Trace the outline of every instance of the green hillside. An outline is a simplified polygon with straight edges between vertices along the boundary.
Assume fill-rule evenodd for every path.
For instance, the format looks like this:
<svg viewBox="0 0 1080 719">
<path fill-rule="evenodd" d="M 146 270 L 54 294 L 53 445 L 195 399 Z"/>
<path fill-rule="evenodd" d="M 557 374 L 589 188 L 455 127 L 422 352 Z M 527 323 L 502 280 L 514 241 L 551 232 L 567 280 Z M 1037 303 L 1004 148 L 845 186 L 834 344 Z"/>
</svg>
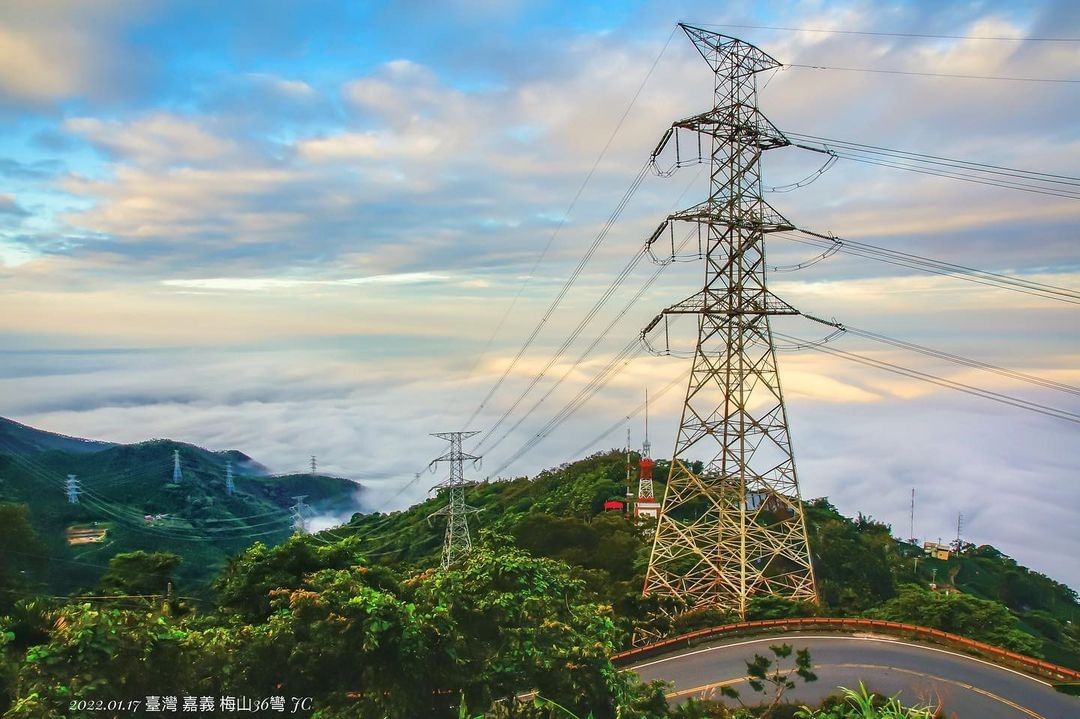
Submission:
<svg viewBox="0 0 1080 719">
<path fill-rule="evenodd" d="M 1080 669 L 1080 604 L 1073 589 L 1024 567 L 992 547 L 965 545 L 946 562 L 930 559 L 920 549 L 894 538 L 889 527 L 862 515 L 854 519 L 842 516 L 825 498 L 807 501 L 805 507 L 822 607 L 801 606 L 775 600 L 759 600 L 751 605 L 751 618 L 821 614 L 841 616 L 880 616 L 934 626 L 1035 654 Z M 469 519 L 475 535 L 479 527 L 506 536 L 533 555 L 560 560 L 569 564 L 597 600 L 614 606 L 626 637 L 639 624 L 654 623 L 653 604 L 639 598 L 649 554 L 650 525 L 602 509 L 605 500 L 626 498 L 626 454 L 615 450 L 539 473 L 536 478 L 475 484 L 466 491 L 467 502 L 481 511 Z M 356 515 L 349 524 L 321 534 L 327 540 L 356 537 L 371 562 L 401 571 L 422 569 L 438 565 L 444 524 L 437 517 L 431 522 L 426 518 L 448 502 L 443 494 L 397 513 Z M 682 631 L 735 618 L 709 612 L 684 616 L 670 631 Z M 654 471 L 657 495 L 661 497 L 668 464 L 660 462 Z M 904 601 L 935 608 L 936 614 L 916 614 Z M 934 578 L 939 592 L 930 590 Z"/>
<path fill-rule="evenodd" d="M 376 716 L 415 717 L 504 716 L 519 694 L 536 690 L 539 697 L 518 716 L 559 716 L 548 699 L 579 717 L 665 719 L 694 715 L 668 709 L 661 685 L 642 685 L 610 663 L 641 626 L 668 635 L 736 619 L 713 609 L 666 619 L 669 602 L 640 596 L 651 526 L 603 508 L 605 500 L 625 496 L 625 456 L 613 450 L 527 478 L 471 485 L 466 500 L 481 511 L 471 519 L 475 546 L 466 558 L 448 569 L 438 569 L 444 524 L 427 518 L 447 502 L 444 495 L 392 514 L 355 514 L 348 524 L 313 535 L 287 534 L 277 523 L 293 493 L 304 492 L 330 509 L 354 490 L 331 478 L 240 476 L 234 497 L 223 494 L 220 454 L 160 440 L 94 454 L 39 452 L 28 459 L 0 454 L 1 491 L 24 504 L 0 504 L 0 706 L 11 718 L 124 716 L 66 710 L 69 699 L 186 692 L 191 695 L 312 696 L 323 719 Z M 878 617 L 938 628 L 1080 667 L 1080 605 L 1072 589 L 1020 566 L 990 547 L 966 546 L 950 561 L 937 563 L 891 536 L 890 528 L 867 517 L 845 518 L 824 498 L 805 503 L 822 606 L 759 597 L 750 604 L 750 619 L 822 614 Z M 96 597 L 50 597 L 20 578 L 40 568 L 27 555 L 52 554 L 47 576 L 56 585 L 95 589 Z M 108 521 L 109 542 L 95 549 L 68 547 L 60 536 L 70 522 Z M 67 505 L 54 475 L 84 471 L 88 502 Z M 214 574 L 201 597 L 161 600 L 160 587 L 172 577 L 188 596 Z M 178 488 L 167 483 L 173 449 L 180 449 L 185 480 Z M 161 524 L 140 525 L 130 519 L 147 511 L 169 515 Z M 100 567 L 110 555 L 144 549 L 114 558 L 104 578 Z M 666 466 L 655 473 L 662 488 Z M 184 556 L 180 568 L 169 551 Z"/>
<path fill-rule="evenodd" d="M 305 495 L 314 513 L 357 506 L 358 485 L 345 479 L 313 475 L 267 476 L 263 467 L 239 451 L 217 452 L 167 440 L 155 440 L 132 445 L 88 443 L 71 452 L 68 448 L 79 439 L 52 440 L 57 436 L 15 424 L 16 431 L 5 436 L 18 438 L 0 448 L 0 503 L 26 505 L 39 545 L 32 551 L 13 549 L 37 560 L 31 563 L 32 580 L 58 595 L 96 586 L 111 557 L 134 550 L 173 552 L 183 559 L 174 576 L 181 590 L 200 593 L 231 556 L 260 540 L 273 545 L 292 534 L 291 506 L 295 495 Z M 67 531 L 72 527 L 107 530 L 103 541 L 76 545 L 68 544 Z M 75 474 L 81 487 L 78 505 L 67 502 L 64 482 L 68 474 Z M 183 478 L 179 484 L 172 484 L 173 451 L 179 451 Z M 235 492 L 229 495 L 225 486 L 225 462 L 233 463 Z M 8 433 L 14 422 L 0 425 Z"/>
<path fill-rule="evenodd" d="M 44 431 L 4 418 L 0 416 L 0 452 L 18 455 L 27 455 L 46 450 L 59 450 L 74 453 L 95 452 L 114 445 L 112 443 L 78 438 Z"/>
</svg>

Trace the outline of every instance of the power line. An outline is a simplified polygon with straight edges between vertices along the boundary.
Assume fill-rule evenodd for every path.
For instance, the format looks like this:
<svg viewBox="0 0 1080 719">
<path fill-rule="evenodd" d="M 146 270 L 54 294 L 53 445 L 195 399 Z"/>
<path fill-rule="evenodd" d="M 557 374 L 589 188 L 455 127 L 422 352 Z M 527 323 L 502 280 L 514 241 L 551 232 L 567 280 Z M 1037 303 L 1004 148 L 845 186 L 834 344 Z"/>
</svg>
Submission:
<svg viewBox="0 0 1080 719">
<path fill-rule="evenodd" d="M 279 520 L 251 524 L 243 527 L 199 529 L 195 527 L 157 527 L 146 524 L 144 516 L 130 508 L 114 505 L 84 488 L 80 497 L 80 503 L 134 530 L 150 535 L 185 541 L 231 541 L 280 533 L 284 529 L 280 528 L 257 532 L 249 530 L 277 524 Z M 41 467 L 24 457 L 12 457 L 17 461 L 22 463 L 25 470 L 35 477 L 59 487 L 64 487 L 64 482 L 53 476 L 51 471 Z M 227 532 L 238 532 L 235 535 Z"/>
<path fill-rule="evenodd" d="M 472 423 L 499 389 L 520 361 L 559 306 L 577 279 L 629 202 L 647 174 L 649 164 L 647 161 L 639 171 L 614 211 L 575 268 L 567 278 L 562 287 L 539 321 L 538 321 L 513 359 L 470 417 L 467 424 Z"/>
<path fill-rule="evenodd" d="M 550 236 L 527 277 L 518 290 L 474 364 L 466 380 L 472 377 L 516 303 L 535 274 L 537 268 L 546 256 L 555 238 L 559 234 L 595 172 L 620 130 L 662 57 L 665 53 L 677 29 L 676 25 L 671 31 L 665 43 L 642 80 L 611 134 L 593 164 L 560 221 Z M 465 424 L 471 424 L 501 385 L 521 356 L 535 338 L 534 334 L 526 342 L 518 356 L 470 417 Z M 634 189 L 627 191 L 631 196 L 643 178 L 644 168 L 641 177 L 630 186 Z M 629 199 L 625 194 L 618 213 Z M 537 332 L 546 321 L 546 317 L 538 326 Z M 553 307 L 561 300 L 559 296 Z M 613 223 L 614 219 L 608 222 Z"/>
<path fill-rule="evenodd" d="M 1011 406 L 1069 422 L 1080 423 L 1080 414 L 971 385 L 863 355 L 818 344 L 809 346 L 816 351 L 846 359 L 854 362 L 946 388 L 955 390 Z M 774 332 L 775 335 L 789 341 L 803 343 L 806 341 L 792 336 Z"/>
<path fill-rule="evenodd" d="M 63 473 L 58 470 L 54 470 L 26 457 L 12 455 L 13 460 L 22 464 L 27 471 L 37 478 L 51 482 L 55 482 L 54 474 Z M 84 480 L 79 480 L 79 485 L 80 496 L 84 493 L 106 506 L 111 507 L 118 513 L 125 513 L 133 519 L 142 519 L 145 515 L 133 508 L 115 504 L 108 499 L 94 491 L 88 489 L 82 484 Z M 280 518 L 284 516 L 280 508 L 274 508 L 252 514 L 219 518 L 200 518 L 200 522 L 213 523 L 246 522 L 253 519 L 260 519 L 272 516 Z M 161 464 L 154 463 L 146 466 L 150 466 L 153 471 L 141 476 L 161 475 Z M 272 522 L 262 522 L 247 525 L 253 527 L 263 526 Z M 224 527 L 219 529 L 209 528 L 214 531 L 229 531 L 230 528 Z M 100 491 L 101 485 L 94 485 L 94 490 Z M 244 529 L 244 527 L 238 527 L 234 529 Z"/>
<path fill-rule="evenodd" d="M 1080 292 L 1061 287 L 1024 279 L 1019 277 L 986 271 L 874 245 L 797 228 L 796 231 L 808 237 L 800 237 L 787 232 L 774 233 L 774 236 L 807 245 L 828 248 L 839 246 L 840 252 L 920 271 L 960 279 L 978 284 L 1005 289 L 1045 299 L 1057 300 L 1071 304 L 1080 304 Z"/>
<path fill-rule="evenodd" d="M 869 36 L 914 38 L 923 39 L 950 39 L 988 41 L 1040 42 L 1080 42 L 1080 38 L 985 36 L 891 32 L 793 27 L 739 24 L 691 23 L 705 27 L 735 28 L 798 32 L 803 32 Z"/>
<path fill-rule="evenodd" d="M 580 457 L 590 449 L 619 429 L 623 427 L 624 419 L 621 418 L 584 445 L 566 460 L 568 462 Z M 657 392 L 652 395 L 652 400 L 654 401 L 665 395 L 676 387 L 687 382 L 691 371 L 688 369 L 671 381 Z M 626 419 L 631 419 L 645 410 L 648 402 L 643 402 L 626 415 Z"/>
<path fill-rule="evenodd" d="M 994 373 L 1015 380 L 1024 382 L 1047 389 L 1052 389 L 1080 397 L 1080 388 L 1064 383 L 998 366 L 988 363 L 886 336 L 881 334 L 844 324 L 829 322 L 822 323 L 839 328 L 848 333 L 934 358 L 946 360 L 955 364 Z M 803 314 L 814 321 L 822 322 L 822 320 Z"/>
<path fill-rule="evenodd" d="M 639 286 L 638 290 L 622 309 L 597 336 L 592 342 L 548 389 L 523 416 L 493 444 L 489 446 L 489 451 L 500 444 L 545 402 L 548 398 L 593 351 L 615 326 L 646 293 L 669 265 L 661 264 L 647 280 Z M 691 238 L 693 230 L 682 240 L 675 252 L 681 251 Z"/>
<path fill-rule="evenodd" d="M 618 353 L 607 364 L 590 382 L 536 433 L 497 468 L 493 473 L 497 475 L 530 451 L 573 414 L 625 368 L 641 351 L 640 339 L 636 337 Z"/>
<path fill-rule="evenodd" d="M 888 154 L 929 161 L 938 161 L 933 164 L 958 164 L 993 171 L 998 171 L 1002 174 L 1048 178 L 1063 180 L 1068 184 L 1075 185 L 1080 184 L 1080 178 L 1066 175 L 1025 170 L 986 163 L 962 160 L 925 153 L 901 150 L 875 145 L 788 131 L 784 131 L 785 136 L 817 141 L 825 144 L 846 146 L 884 154 Z"/>
<path fill-rule="evenodd" d="M 888 159 L 878 158 L 877 159 L 841 150 L 835 150 L 830 153 L 838 157 L 872 165 L 915 172 L 921 174 L 991 186 L 1068 199 L 1080 199 L 1080 192 L 1071 192 L 1065 189 L 1047 188 L 1030 185 L 1018 182 L 1002 181 L 959 172 L 953 172 L 945 170 L 924 168 Z"/>
<path fill-rule="evenodd" d="M 501 424 L 509 417 L 524 398 L 546 374 L 556 361 L 560 358 L 638 265 L 646 252 L 640 250 L 631 259 L 576 327 L 555 354 L 503 415 L 481 438 L 477 447 L 483 447 Z M 545 402 L 548 398 L 593 351 L 615 326 L 653 285 L 670 263 L 663 263 L 648 280 L 641 284 L 634 295 L 592 342 L 532 406 L 525 414 L 493 444 L 488 446 L 489 451 L 500 444 Z M 702 174 L 702 166 L 676 200 L 676 206 Z M 677 248 L 680 252 L 688 242 L 694 231 L 690 231 Z"/>
<path fill-rule="evenodd" d="M 835 71 L 856 72 L 908 76 L 917 76 L 957 79 L 1023 82 L 1072 84 L 1080 83 L 1080 79 L 1056 78 L 1018 77 L 925 72 L 921 71 L 907 71 L 884 69 L 844 67 L 791 63 L 785 63 L 784 68 L 794 68 Z"/>
<path fill-rule="evenodd" d="M 502 376 L 470 418 L 470 422 L 475 418 L 509 375 L 548 321 L 610 230 L 630 199 L 645 177 L 647 170 L 647 164 L 642 169 L 619 205 L 575 269 L 568 278 L 563 287 Z M 480 440 L 481 446 L 512 412 L 523 399 L 570 346 L 632 272 L 643 256 L 643 252 L 637 252 L 628 264 L 605 291 L 537 375 L 511 406 Z"/>
<path fill-rule="evenodd" d="M 1069 199 L 1080 199 L 1080 178 L 1048 173 L 1020 170 L 987 164 L 878 147 L 838 140 L 834 140 L 796 133 L 785 134 L 800 141 L 791 144 L 795 147 L 828 155 L 833 159 L 840 158 L 868 164 L 986 185 Z"/>
</svg>

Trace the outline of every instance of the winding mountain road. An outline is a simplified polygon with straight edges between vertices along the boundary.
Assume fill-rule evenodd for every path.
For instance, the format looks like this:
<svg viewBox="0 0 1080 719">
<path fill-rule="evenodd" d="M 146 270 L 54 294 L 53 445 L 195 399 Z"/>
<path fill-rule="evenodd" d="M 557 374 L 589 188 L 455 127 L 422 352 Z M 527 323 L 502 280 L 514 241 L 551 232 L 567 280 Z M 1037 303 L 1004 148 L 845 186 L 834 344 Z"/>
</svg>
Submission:
<svg viewBox="0 0 1080 719">
<path fill-rule="evenodd" d="M 768 645 L 784 643 L 810 650 L 816 682 L 805 684 L 800 680 L 785 696 L 792 701 L 815 704 L 841 686 L 856 688 L 861 680 L 867 687 L 885 695 L 899 694 L 904 704 L 927 703 L 944 706 L 944 716 L 979 719 L 1080 719 L 1080 698 L 1059 693 L 1046 681 L 960 653 L 888 637 L 869 635 L 824 635 L 816 633 L 786 633 L 780 636 L 729 641 L 640 662 L 627 668 L 646 681 L 660 679 L 674 683 L 667 697 L 674 703 L 696 695 L 721 700 L 719 687 L 734 686 L 745 699 L 756 696 L 746 681 L 746 662 L 757 653 L 772 657 Z"/>
</svg>

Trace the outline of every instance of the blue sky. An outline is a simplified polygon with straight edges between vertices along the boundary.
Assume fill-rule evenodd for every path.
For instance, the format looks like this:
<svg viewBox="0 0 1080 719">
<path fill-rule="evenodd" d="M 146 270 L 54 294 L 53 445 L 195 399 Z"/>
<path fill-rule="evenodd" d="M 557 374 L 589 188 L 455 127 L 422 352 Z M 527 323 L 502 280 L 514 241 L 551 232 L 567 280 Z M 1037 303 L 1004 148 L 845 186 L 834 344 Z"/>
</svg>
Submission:
<svg viewBox="0 0 1080 719">
<path fill-rule="evenodd" d="M 326 468 L 354 476 L 389 475 L 370 485 L 372 505 L 398 506 L 424 496 L 428 480 L 395 497 L 397 488 L 442 447 L 426 433 L 460 429 L 512 359 L 671 121 L 708 109 L 712 77 L 674 22 L 1007 37 L 1010 41 L 932 39 L 730 28 L 784 62 L 972 75 L 1080 78 L 1080 43 L 1025 42 L 1024 37 L 1080 37 L 1080 11 L 1070 2 L 876 3 L 550 3 L 459 0 L 450 3 L 15 1 L 0 5 L 0 193 L 0 414 L 59 432 L 124 441 L 164 435 L 217 448 L 238 447 L 278 470 L 300 468 L 314 452 Z M 992 542 L 1046 572 L 1080 585 L 1080 537 L 1075 516 L 1080 445 L 1073 425 L 954 395 L 806 351 L 780 354 L 803 493 L 907 527 L 907 498 L 913 485 L 921 498 L 917 534 L 948 537 L 961 510 L 972 542 Z M 1015 83 L 790 69 L 773 73 L 761 93 L 762 109 L 780 129 L 1073 176 L 1080 159 L 1076 84 Z M 980 268 L 1078 287 L 1077 202 L 841 162 L 808 187 L 768 199 L 801 226 Z M 807 270 L 773 277 L 776 292 L 808 313 L 1078 385 L 1077 314 L 1072 307 L 838 255 Z M 470 429 L 484 429 L 502 414 L 665 215 L 701 200 L 701 177 L 683 169 L 673 179 L 648 176 L 544 331 Z M 502 464 L 661 308 L 693 293 L 701 268 L 677 264 L 660 278 L 580 367 L 569 364 L 654 270 L 645 262 L 552 371 L 568 378 L 534 414 L 488 454 L 488 470 Z M 559 463 L 685 369 L 678 359 L 638 358 L 574 417 L 504 473 L 525 474 Z M 846 338 L 842 347 L 1069 409 L 1076 400 Z M 811 175 L 821 158 L 783 149 L 765 157 L 766 184 L 780 185 Z M 669 454 L 681 398 L 676 390 L 655 403 L 652 439 L 657 456 Z M 814 251 L 778 240 L 769 249 L 774 264 L 798 263 Z M 641 94 L 569 214 L 573 199 L 638 88 Z M 814 327 L 793 324 L 781 330 L 815 336 Z M 621 431 L 591 449 L 619 444 Z"/>
</svg>

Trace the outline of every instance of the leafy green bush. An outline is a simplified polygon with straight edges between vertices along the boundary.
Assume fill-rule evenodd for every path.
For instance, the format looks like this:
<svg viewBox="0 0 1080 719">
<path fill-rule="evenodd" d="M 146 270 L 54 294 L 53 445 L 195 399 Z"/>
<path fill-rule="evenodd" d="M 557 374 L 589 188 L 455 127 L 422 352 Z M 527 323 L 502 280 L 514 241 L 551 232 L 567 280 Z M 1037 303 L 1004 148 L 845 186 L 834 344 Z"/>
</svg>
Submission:
<svg viewBox="0 0 1080 719">
<path fill-rule="evenodd" d="M 1019 629 L 1017 620 L 1004 605 L 996 601 L 984 600 L 959 592 L 935 592 L 916 585 L 904 585 L 897 596 L 865 614 L 866 617 L 909 623 L 946 631 L 1033 656 L 1041 656 L 1041 643 L 1034 637 Z"/>
<path fill-rule="evenodd" d="M 794 715 L 798 719 L 933 719 L 936 714 L 933 708 L 926 706 L 904 707 L 896 697 L 886 698 L 868 691 L 861 682 L 858 690 L 842 688 L 842 695 L 838 702 L 826 702 L 826 706 L 818 709 L 804 707 Z"/>
</svg>

